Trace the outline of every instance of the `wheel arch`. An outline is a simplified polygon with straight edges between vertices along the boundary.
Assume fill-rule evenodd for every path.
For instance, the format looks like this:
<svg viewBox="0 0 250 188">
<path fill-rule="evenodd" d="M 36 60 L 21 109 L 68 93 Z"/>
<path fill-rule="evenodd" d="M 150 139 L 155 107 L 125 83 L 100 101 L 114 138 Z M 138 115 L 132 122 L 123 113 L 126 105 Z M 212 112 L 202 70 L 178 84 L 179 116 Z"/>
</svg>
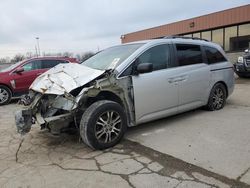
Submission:
<svg viewBox="0 0 250 188">
<path fill-rule="evenodd" d="M 214 84 L 215 85 L 219 83 L 223 85 L 224 85 L 224 86 L 226 90 L 226 99 L 228 96 L 228 88 L 227 84 L 223 81 L 219 81 Z"/>
<path fill-rule="evenodd" d="M 87 106 L 89 106 L 95 102 L 96 102 L 100 100 L 109 100 L 115 102 L 116 102 L 122 106 L 123 108 L 124 106 L 124 104 L 122 100 L 118 95 L 111 91 L 107 90 L 102 90 L 104 91 L 100 91 L 95 97 L 89 97 L 87 101 Z"/>
<path fill-rule="evenodd" d="M 84 143 L 85 143 L 89 146 L 94 149 L 105 149 L 113 146 L 117 144 L 122 138 L 127 128 L 127 120 L 125 111 L 122 111 L 123 107 L 116 102 L 103 99 L 105 100 L 100 100 L 95 102 L 89 107 L 86 110 L 83 114 L 80 123 L 80 135 Z M 118 135 L 116 134 L 114 141 L 110 139 L 110 142 L 99 142 L 99 138 L 96 137 L 96 126 L 93 126 L 94 124 L 97 125 L 97 119 L 95 118 L 99 118 L 103 113 L 104 112 L 109 112 L 110 106 L 113 111 L 117 112 L 120 116 L 120 122 L 124 122 L 120 124 L 120 131 Z M 108 124 L 104 125 L 107 129 L 106 125 Z M 114 125 L 110 125 L 108 126 L 112 126 Z M 110 129 L 110 127 L 107 128 Z M 106 134 L 107 136 L 107 131 Z"/>
</svg>

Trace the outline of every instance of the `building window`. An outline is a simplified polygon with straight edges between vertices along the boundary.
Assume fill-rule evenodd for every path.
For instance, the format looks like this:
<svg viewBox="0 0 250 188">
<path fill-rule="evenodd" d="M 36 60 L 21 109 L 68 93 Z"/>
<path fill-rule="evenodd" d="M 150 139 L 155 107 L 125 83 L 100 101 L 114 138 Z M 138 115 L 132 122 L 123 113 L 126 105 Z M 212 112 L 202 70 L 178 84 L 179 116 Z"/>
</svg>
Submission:
<svg viewBox="0 0 250 188">
<path fill-rule="evenodd" d="M 233 47 L 232 47 L 233 49 L 231 50 L 236 51 L 240 51 L 250 48 L 250 35 L 246 35 L 248 36 L 244 36 L 234 37 L 230 39 L 230 43 L 232 43 Z"/>
<path fill-rule="evenodd" d="M 223 29 L 216 29 L 218 30 L 213 30 L 212 33 L 212 41 L 222 46 L 223 48 Z"/>
<path fill-rule="evenodd" d="M 225 43 L 224 50 L 227 51 L 234 51 L 236 47 L 234 43 L 234 40 L 233 40 L 236 36 L 237 38 L 237 26 L 232 26 L 234 27 L 229 27 L 225 28 L 225 41 L 224 45 Z"/>
<path fill-rule="evenodd" d="M 242 25 L 239 25 L 239 34 L 237 39 L 235 39 L 235 44 L 236 42 L 235 46 L 236 46 L 238 50 L 244 50 L 248 48 L 250 48 L 250 24 L 246 24 Z"/>
<path fill-rule="evenodd" d="M 250 24 L 246 24 L 242 25 L 239 25 L 239 36 L 243 36 L 250 35 Z"/>
<path fill-rule="evenodd" d="M 187 35 L 182 35 L 185 37 L 192 37 L 192 34 L 185 34 Z"/>
<path fill-rule="evenodd" d="M 200 32 L 198 33 L 193 33 L 193 37 L 196 38 L 201 38 L 201 36 Z"/>
<path fill-rule="evenodd" d="M 211 41 L 211 31 L 206 31 L 201 33 L 202 39 L 205 39 Z"/>
</svg>

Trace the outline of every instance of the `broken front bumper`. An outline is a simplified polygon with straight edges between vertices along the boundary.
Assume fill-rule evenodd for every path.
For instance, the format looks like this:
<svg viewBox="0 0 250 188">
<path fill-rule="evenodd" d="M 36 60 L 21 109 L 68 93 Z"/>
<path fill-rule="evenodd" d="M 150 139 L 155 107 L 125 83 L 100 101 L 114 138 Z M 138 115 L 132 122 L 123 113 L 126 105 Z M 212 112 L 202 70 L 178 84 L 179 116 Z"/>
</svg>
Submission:
<svg viewBox="0 0 250 188">
<path fill-rule="evenodd" d="M 73 115 L 70 113 L 68 113 L 60 115 L 44 118 L 42 117 L 40 113 L 38 113 L 34 116 L 32 115 L 32 111 L 30 110 L 19 110 L 21 111 L 17 111 L 15 115 L 15 119 L 17 130 L 17 132 L 23 135 L 27 133 L 31 130 L 31 126 L 36 123 L 42 127 L 40 128 L 48 128 L 52 134 L 59 134 L 62 129 L 67 127 L 69 124 L 69 123 L 73 121 Z"/>
<path fill-rule="evenodd" d="M 43 104 L 47 102 L 43 100 L 42 99 L 42 94 L 38 94 L 33 97 L 33 99 L 31 103 L 30 103 L 22 110 L 17 111 L 15 115 L 15 119 L 17 130 L 17 132 L 23 135 L 24 134 L 28 133 L 31 129 L 32 124 L 37 124 L 41 126 L 41 130 L 43 128 L 47 128 L 54 134 L 60 133 L 61 129 L 66 127 L 70 124 L 69 123 L 73 121 L 73 111 L 68 109 L 72 109 L 75 105 L 73 102 L 62 97 L 51 98 L 52 103 L 48 105 L 53 107 L 50 109 L 46 109 L 46 110 L 45 114 L 41 115 L 41 108 L 44 108 Z M 65 113 L 62 113 L 55 115 L 58 109 L 65 110 Z"/>
<path fill-rule="evenodd" d="M 15 115 L 15 119 L 17 130 L 17 132 L 23 135 L 24 134 L 28 133 L 30 130 L 33 123 L 32 115 L 32 111 L 30 110 L 19 110 L 21 111 L 17 111 Z"/>
</svg>

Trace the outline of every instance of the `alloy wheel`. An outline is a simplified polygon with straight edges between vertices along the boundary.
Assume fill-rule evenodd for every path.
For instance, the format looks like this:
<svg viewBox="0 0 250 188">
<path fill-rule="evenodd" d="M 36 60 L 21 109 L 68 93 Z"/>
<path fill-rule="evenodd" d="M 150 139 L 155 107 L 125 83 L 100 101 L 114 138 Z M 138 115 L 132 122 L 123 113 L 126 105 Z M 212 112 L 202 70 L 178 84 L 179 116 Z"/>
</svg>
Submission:
<svg viewBox="0 0 250 188">
<path fill-rule="evenodd" d="M 213 98 L 213 104 L 212 102 L 214 109 L 218 109 L 217 110 L 222 108 L 224 103 L 224 97 L 225 99 L 224 94 L 224 93 L 222 89 L 220 88 L 216 88 L 213 94 L 212 100 Z"/>
<path fill-rule="evenodd" d="M 8 91 L 3 88 L 0 88 L 0 104 L 1 104 L 5 102 L 9 99 L 9 95 Z"/>
<path fill-rule="evenodd" d="M 122 128 L 122 124 L 121 117 L 117 112 L 113 111 L 107 111 L 102 114 L 99 117 L 96 122 L 95 129 L 95 135 L 98 141 L 104 143 L 109 143 L 115 140 L 120 135 Z"/>
</svg>

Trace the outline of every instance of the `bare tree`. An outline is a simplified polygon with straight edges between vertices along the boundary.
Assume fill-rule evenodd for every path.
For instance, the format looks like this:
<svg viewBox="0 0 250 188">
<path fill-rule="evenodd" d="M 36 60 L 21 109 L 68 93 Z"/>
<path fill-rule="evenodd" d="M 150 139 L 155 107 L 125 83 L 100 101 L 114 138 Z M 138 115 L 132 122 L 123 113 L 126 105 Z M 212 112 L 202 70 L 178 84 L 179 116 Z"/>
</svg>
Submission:
<svg viewBox="0 0 250 188">
<path fill-rule="evenodd" d="M 6 60 L 6 58 L 0 58 L 0 64 L 7 63 Z"/>
<path fill-rule="evenodd" d="M 24 60 L 25 58 L 25 56 L 21 54 L 16 54 L 11 60 L 12 63 L 18 62 Z"/>
<path fill-rule="evenodd" d="M 31 52 L 27 52 L 26 54 L 26 58 L 31 58 L 35 56 L 36 55 Z"/>
<path fill-rule="evenodd" d="M 88 59 L 94 55 L 94 53 L 92 52 L 84 52 L 86 53 L 77 54 L 76 57 L 80 62 L 82 62 Z"/>
<path fill-rule="evenodd" d="M 43 56 L 56 56 L 71 57 L 75 57 L 81 62 L 82 62 L 93 56 L 96 53 L 89 51 L 87 52 L 85 52 L 77 54 L 74 55 L 73 53 L 69 52 L 65 52 L 51 53 L 47 53 L 43 52 Z M 6 57 L 2 58 L 0 58 L 0 63 L 13 63 L 21 61 L 27 58 L 37 57 L 36 56 L 36 54 L 31 52 L 27 52 L 25 55 L 20 53 L 16 54 L 13 58 Z"/>
<path fill-rule="evenodd" d="M 72 57 L 73 55 L 73 53 L 69 52 L 66 52 L 62 53 L 62 56 L 67 57 Z"/>
</svg>

